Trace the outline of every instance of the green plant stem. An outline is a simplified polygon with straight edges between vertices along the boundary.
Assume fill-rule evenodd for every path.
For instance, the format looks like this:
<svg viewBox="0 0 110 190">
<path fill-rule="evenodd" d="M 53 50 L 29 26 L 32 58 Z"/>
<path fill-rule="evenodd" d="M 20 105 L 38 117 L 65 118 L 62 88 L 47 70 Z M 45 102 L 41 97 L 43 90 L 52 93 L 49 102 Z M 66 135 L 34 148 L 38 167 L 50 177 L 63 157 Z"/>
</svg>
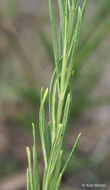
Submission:
<svg viewBox="0 0 110 190">
<path fill-rule="evenodd" d="M 72 79 L 74 75 L 73 67 L 79 38 L 80 32 L 80 28 L 83 15 L 84 17 L 85 8 L 88 0 L 84 0 L 83 6 L 81 11 L 80 4 L 81 0 L 75 1 L 77 0 L 58 0 L 58 2 L 60 13 L 60 23 L 59 44 L 57 41 L 56 25 L 53 11 L 52 0 L 49 0 L 49 8 L 52 31 L 53 43 L 54 47 L 55 69 L 51 81 L 49 93 L 49 114 L 48 131 L 46 127 L 45 108 L 45 103 L 48 92 L 48 88 L 44 93 L 42 87 L 41 92 L 41 99 L 39 115 L 39 129 L 43 155 L 44 165 L 44 170 L 42 186 L 42 190 L 58 190 L 61 182 L 62 176 L 68 165 L 78 145 L 80 137 L 80 133 L 64 166 L 61 172 L 62 154 L 63 154 L 62 147 L 64 137 L 68 119 L 69 115 L 70 106 L 71 100 L 71 85 Z M 31 153 L 29 148 L 27 148 L 28 163 L 27 176 L 27 190 L 40 190 L 39 173 L 38 169 L 36 139 L 35 128 L 33 124 L 33 136 L 34 140 L 33 151 L 33 169 L 31 162 Z M 58 43 L 60 48 L 58 50 Z M 55 104 L 58 102 L 58 105 Z"/>
<path fill-rule="evenodd" d="M 61 79 L 61 96 L 63 96 L 65 85 L 65 78 L 67 70 L 67 60 L 68 60 L 66 55 L 64 55 L 63 63 L 62 66 L 63 64 L 62 68 Z"/>
<path fill-rule="evenodd" d="M 58 107 L 57 112 L 57 125 L 60 123 L 61 119 L 62 111 L 64 98 L 63 96 L 59 95 Z"/>
</svg>

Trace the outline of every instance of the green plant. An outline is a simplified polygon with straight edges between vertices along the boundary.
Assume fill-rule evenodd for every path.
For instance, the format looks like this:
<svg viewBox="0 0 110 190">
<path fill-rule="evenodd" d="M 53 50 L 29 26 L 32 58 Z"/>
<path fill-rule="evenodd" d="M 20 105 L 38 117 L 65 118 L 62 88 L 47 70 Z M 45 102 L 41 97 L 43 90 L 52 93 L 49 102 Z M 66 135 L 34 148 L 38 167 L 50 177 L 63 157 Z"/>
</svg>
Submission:
<svg viewBox="0 0 110 190">
<path fill-rule="evenodd" d="M 104 1 L 97 2 L 98 4 L 96 10 L 89 20 L 84 23 L 81 32 L 81 36 L 78 49 L 78 54 L 76 55 L 75 66 L 75 71 L 74 80 L 73 80 L 71 93 L 74 98 L 74 102 L 72 103 L 71 110 L 70 118 L 74 121 L 79 120 L 80 116 L 80 115 L 83 111 L 97 106 L 101 106 L 109 103 L 110 99 L 109 100 L 109 95 L 102 96 L 98 96 L 98 98 L 94 97 L 91 98 L 91 94 L 97 87 L 100 82 L 102 76 L 102 72 L 104 69 L 106 65 L 106 60 L 109 53 L 108 52 L 108 48 L 104 51 L 100 52 L 99 57 L 95 57 L 95 62 L 93 61 L 93 57 L 90 55 L 94 54 L 97 49 L 103 42 L 109 33 L 110 31 L 110 24 L 109 19 L 110 15 L 109 11 L 110 7 L 110 0 L 106 0 Z M 43 30 L 40 26 L 40 29 L 37 29 L 38 33 L 39 36 L 46 52 L 49 57 L 50 63 L 54 63 L 53 60 L 53 54 L 51 42 L 48 37 L 45 33 L 43 27 Z M 95 3 L 96 4 L 96 1 L 92 1 Z"/>
<path fill-rule="evenodd" d="M 16 27 L 18 24 L 18 20 L 15 13 L 12 18 L 10 14 L 11 25 L 5 27 L 4 21 L 10 18 L 5 16 L 6 11 L 4 12 L 0 11 L 1 26 L 1 30 L 0 35 L 3 30 L 3 40 L 5 37 L 7 42 L 13 51 L 15 56 L 13 57 L 10 56 L 10 52 L 6 50 L 0 53 L 2 54 L 0 69 L 0 85 L 2 86 L 1 90 L 0 95 L 1 100 L 6 102 L 4 107 L 0 116 L 5 118 L 5 120 L 7 116 L 13 124 L 21 126 L 31 130 L 30 125 L 31 121 L 35 122 L 39 115 L 35 113 L 36 105 L 38 110 L 40 98 L 39 84 L 37 83 L 36 76 L 39 76 L 40 72 L 35 71 L 34 65 L 34 57 L 31 53 L 27 54 L 25 40 L 24 43 L 24 47 L 22 43 L 21 36 L 17 32 Z M 104 0 L 97 1 L 93 0 L 92 4 L 97 4 L 96 9 L 89 20 L 85 19 L 85 21 L 81 30 L 81 37 L 79 43 L 78 54 L 76 55 L 75 66 L 75 72 L 74 79 L 72 83 L 72 88 L 71 92 L 74 100 L 71 106 L 71 112 L 70 117 L 73 122 L 80 120 L 80 115 L 86 111 L 92 109 L 97 106 L 101 106 L 109 104 L 110 102 L 109 94 L 91 98 L 91 95 L 96 89 L 100 83 L 102 76 L 102 72 L 106 67 L 107 59 L 109 55 L 109 49 L 110 48 L 106 47 L 100 51 L 100 48 L 106 39 L 110 31 L 110 21 L 109 23 L 110 15 L 110 1 L 108 0 L 102 1 Z M 39 35 L 45 51 L 47 54 L 48 63 L 52 63 L 52 70 L 54 66 L 54 58 L 52 44 L 50 40 L 48 35 L 45 31 L 45 27 L 47 25 L 47 21 L 44 18 L 44 23 L 42 18 L 39 18 L 39 22 L 35 26 L 37 30 L 31 26 L 34 31 L 34 41 L 36 45 L 36 40 Z M 7 108 L 7 104 L 13 103 L 13 107 L 10 112 L 6 112 L 5 105 Z M 12 0 L 12 3 L 10 0 L 9 10 L 8 12 L 12 13 L 11 9 L 15 7 Z M 15 66 L 16 64 L 14 59 L 16 56 L 19 63 L 19 68 Z M 33 44 L 32 39 L 28 47 L 32 50 Z M 95 63 L 92 55 L 96 54 L 97 48 L 99 51 L 95 57 Z M 30 16 L 26 14 L 26 18 L 30 20 Z M 49 104 L 46 98 L 46 103 L 45 107 Z M 88 4 L 88 10 L 91 5 L 91 4 Z M 16 73 L 13 79 L 13 73 Z M 26 105 L 29 105 L 28 110 Z M 35 16 L 33 12 L 33 18 Z M 8 89 L 8 93 L 4 93 L 7 91 Z M 36 55 L 38 60 L 37 53 Z M 2 5 L 0 8 L 2 9 Z M 23 15 L 23 19 L 25 18 Z"/>
<path fill-rule="evenodd" d="M 49 95 L 49 116 L 48 129 L 46 128 L 45 113 L 44 105 L 48 92 L 48 88 L 44 93 L 42 87 L 41 92 L 41 101 L 39 115 L 39 127 L 44 163 L 44 172 L 42 186 L 43 190 L 55 190 L 59 189 L 59 186 L 63 175 L 78 145 L 81 133 L 79 134 L 74 145 L 70 154 L 62 170 L 61 168 L 62 154 L 63 154 L 62 147 L 63 140 L 67 124 L 69 114 L 71 99 L 71 84 L 74 74 L 74 64 L 77 47 L 79 38 L 81 25 L 87 3 L 87 0 L 84 0 L 83 4 L 81 9 L 80 6 L 81 0 L 75 1 L 77 0 L 64 0 L 64 2 L 58 0 L 60 16 L 59 44 L 58 44 L 56 28 L 55 20 L 53 10 L 52 4 L 52 0 L 49 0 L 49 8 L 53 39 L 54 49 L 55 69 L 52 78 L 50 86 Z M 34 140 L 33 151 L 33 170 L 32 168 L 31 157 L 31 153 L 29 147 L 26 148 L 28 160 L 27 179 L 27 190 L 40 190 L 40 186 L 39 177 L 37 156 L 36 137 L 36 131 L 33 123 L 33 136 Z"/>
</svg>

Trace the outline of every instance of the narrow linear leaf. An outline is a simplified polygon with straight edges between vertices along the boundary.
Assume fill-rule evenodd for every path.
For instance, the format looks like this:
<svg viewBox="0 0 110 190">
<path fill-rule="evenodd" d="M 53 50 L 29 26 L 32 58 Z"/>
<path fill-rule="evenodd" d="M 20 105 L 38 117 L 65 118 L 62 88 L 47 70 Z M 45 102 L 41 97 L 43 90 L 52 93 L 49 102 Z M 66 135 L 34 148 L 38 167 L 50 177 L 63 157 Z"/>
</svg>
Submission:
<svg viewBox="0 0 110 190">
<path fill-rule="evenodd" d="M 52 99 L 52 127 L 53 131 L 52 138 L 52 144 L 53 142 L 55 137 L 56 129 L 56 119 L 55 115 L 56 101 L 56 96 L 57 84 L 57 80 L 56 80 L 53 88 Z"/>
<path fill-rule="evenodd" d="M 50 181 L 49 190 L 53 190 L 51 189 L 55 186 L 53 185 L 56 184 L 57 179 L 61 168 L 62 158 L 63 151 L 61 149 L 58 159 L 54 173 L 51 180 Z"/>
<path fill-rule="evenodd" d="M 62 124 L 63 126 L 63 133 L 62 131 L 63 136 L 64 136 L 66 129 L 68 119 L 69 113 L 70 108 L 71 96 L 72 95 L 68 94 L 66 101 L 64 112 Z"/>
<path fill-rule="evenodd" d="M 56 75 L 56 70 L 54 70 L 51 81 L 49 93 L 49 113 L 50 127 L 52 132 L 53 132 L 52 123 L 52 95 L 54 83 Z"/>
<path fill-rule="evenodd" d="M 67 76 L 67 80 L 66 83 L 68 84 L 70 79 L 74 64 L 76 53 L 76 52 L 78 45 L 80 31 L 81 23 L 81 11 L 79 7 L 78 15 L 78 19 L 75 31 L 73 38 L 72 44 L 73 46 L 73 48 L 71 56 L 70 64 L 68 70 Z M 73 43 L 74 40 L 74 45 Z"/>
<path fill-rule="evenodd" d="M 43 189 L 47 190 L 49 185 L 53 170 L 54 170 L 60 151 L 61 147 L 62 132 L 62 126 L 63 125 L 59 124 L 57 133 L 56 134 L 56 135 L 53 145 L 52 144 L 49 160 L 46 174 L 46 178 L 44 187 L 46 187 Z"/>
<path fill-rule="evenodd" d="M 33 130 L 33 138 L 34 142 L 33 149 L 33 175 L 34 185 L 34 189 L 40 190 L 39 175 L 38 166 L 37 153 L 36 138 L 36 132 L 34 124 L 32 122 Z"/>
<path fill-rule="evenodd" d="M 58 3 L 60 15 L 60 35 L 59 39 L 60 43 L 60 55 L 61 57 L 62 48 L 64 36 L 64 26 L 63 28 L 64 24 L 64 13 L 62 0 L 58 0 Z"/>
<path fill-rule="evenodd" d="M 68 1 L 66 0 L 64 0 L 64 28 L 63 26 L 64 30 L 63 41 L 63 51 L 64 57 L 66 55 L 67 43 L 67 38 L 68 24 Z"/>
<path fill-rule="evenodd" d="M 81 0 L 77 0 L 75 4 L 75 6 L 73 6 L 75 10 L 74 20 L 73 27 L 73 32 L 74 34 L 75 27 L 77 23 L 78 17 L 78 10 L 80 6 L 81 2 Z"/>
<path fill-rule="evenodd" d="M 49 95 L 49 112 L 50 126 L 52 132 L 53 132 L 52 119 L 52 104 L 53 90 L 54 85 L 56 74 L 56 68 L 53 73 L 50 86 Z M 61 56 L 58 63 L 59 67 L 60 67 L 61 64 L 63 59 L 63 56 Z M 59 85 L 58 87 L 58 94 L 59 92 Z M 57 79 L 57 80 L 61 80 L 59 79 L 61 78 Z"/>
<path fill-rule="evenodd" d="M 88 0 L 84 0 L 83 6 L 82 9 L 82 19 L 83 19 L 85 12 L 86 7 L 88 2 Z"/>
<path fill-rule="evenodd" d="M 58 61 L 59 57 L 58 48 L 57 36 L 56 27 L 55 20 L 53 12 L 54 12 L 53 9 L 52 4 L 52 0 L 49 0 L 49 10 L 51 23 L 52 29 L 53 42 L 54 46 L 54 50 L 55 62 L 57 73 L 58 78 L 59 78 L 59 74 Z"/>
<path fill-rule="evenodd" d="M 63 39 L 61 26 L 60 25 L 59 34 L 59 56 L 61 57 L 62 56 L 63 48 Z M 60 72 L 60 71 L 59 70 L 59 72 Z"/>
<path fill-rule="evenodd" d="M 65 164 L 61 173 L 61 175 L 63 175 L 72 157 L 76 150 L 77 146 L 78 146 L 81 134 L 82 133 L 80 133 L 77 138 L 75 143 L 69 156 Z"/>
<path fill-rule="evenodd" d="M 28 160 L 28 164 L 29 170 L 28 169 L 29 173 L 29 178 L 31 190 L 34 190 L 33 183 L 32 169 L 31 158 L 31 153 L 29 147 L 26 147 L 27 156 Z"/>
<path fill-rule="evenodd" d="M 47 136 L 48 142 L 48 152 L 50 155 L 51 142 L 51 137 L 50 133 L 51 131 L 50 127 L 50 123 L 49 121 L 48 128 L 48 132 Z"/>
<path fill-rule="evenodd" d="M 48 151 L 47 153 L 48 147 L 47 149 L 48 145 L 47 138 L 46 130 L 45 126 L 46 128 L 44 121 L 45 123 L 45 119 L 44 116 L 45 118 L 44 113 L 44 104 L 48 93 L 48 89 L 47 89 L 44 94 L 42 98 L 41 103 L 39 114 L 39 121 L 40 133 L 42 148 L 43 152 L 43 156 L 46 169 L 47 169 L 47 165 L 48 159 L 47 160 Z"/>
<path fill-rule="evenodd" d="M 73 33 L 73 29 L 74 19 L 75 10 L 74 7 L 71 7 L 69 13 L 69 20 L 68 33 L 67 47 L 67 52 L 70 47 L 72 37 Z"/>
<path fill-rule="evenodd" d="M 71 85 L 73 80 L 74 74 L 74 70 L 72 70 L 71 76 L 68 84 L 66 84 L 65 90 L 67 90 L 68 94 L 71 90 Z"/>
<path fill-rule="evenodd" d="M 30 182 L 29 173 L 29 169 L 27 167 L 27 190 L 30 190 Z"/>
<path fill-rule="evenodd" d="M 81 132 L 78 136 L 76 141 L 70 154 L 69 157 L 66 162 L 61 173 L 59 175 L 58 179 L 56 183 L 56 187 L 55 190 L 58 190 L 61 182 L 62 177 L 71 159 L 73 155 L 74 154 L 77 147 L 78 146 L 81 134 Z"/>
<path fill-rule="evenodd" d="M 60 173 L 58 179 L 56 183 L 56 186 L 55 190 L 58 190 L 61 182 L 62 176 Z"/>
</svg>

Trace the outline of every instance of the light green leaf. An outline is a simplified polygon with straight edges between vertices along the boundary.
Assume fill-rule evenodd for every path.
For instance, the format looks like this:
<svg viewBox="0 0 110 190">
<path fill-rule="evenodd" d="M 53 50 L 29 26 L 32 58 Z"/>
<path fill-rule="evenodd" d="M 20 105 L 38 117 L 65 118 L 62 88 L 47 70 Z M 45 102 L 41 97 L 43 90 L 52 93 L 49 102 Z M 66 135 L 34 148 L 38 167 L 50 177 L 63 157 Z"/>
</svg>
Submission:
<svg viewBox="0 0 110 190">
<path fill-rule="evenodd" d="M 33 149 L 33 175 L 34 185 L 34 189 L 40 190 L 39 175 L 38 166 L 37 153 L 36 138 L 36 132 L 34 124 L 32 122 L 33 132 L 33 138 L 34 142 Z"/>
<path fill-rule="evenodd" d="M 72 42 L 71 46 L 71 48 L 73 44 L 73 49 L 72 50 L 70 64 L 68 68 L 67 79 L 66 83 L 68 84 L 71 77 L 71 74 L 73 69 L 76 53 L 76 52 L 78 45 L 80 31 L 81 23 L 81 11 L 79 7 L 78 14 L 78 19 L 75 31 L 74 33 Z M 70 50 L 71 52 L 71 49 Z"/>
<path fill-rule="evenodd" d="M 80 133 L 77 138 L 75 143 L 69 156 L 64 166 L 62 171 L 59 175 L 58 179 L 56 183 L 56 189 L 54 190 L 58 190 L 61 182 L 62 177 L 71 159 L 73 155 L 74 154 L 77 147 L 78 146 L 81 134 L 82 133 Z"/>
<path fill-rule="evenodd" d="M 85 12 L 86 7 L 88 2 L 88 0 L 84 0 L 83 6 L 82 9 L 82 19 L 83 19 Z"/>
<path fill-rule="evenodd" d="M 55 63 L 56 67 L 57 75 L 59 78 L 59 74 L 58 61 L 59 57 L 58 48 L 57 36 L 56 27 L 55 21 L 52 4 L 52 0 L 49 0 L 49 10 L 51 23 L 52 29 L 52 35 L 53 39 L 54 49 Z"/>
<path fill-rule="evenodd" d="M 56 162 L 56 167 L 54 171 L 53 176 L 52 176 L 50 181 L 49 190 L 53 190 L 52 189 L 56 183 L 59 173 L 61 168 L 62 158 L 63 151 L 61 150 L 59 155 L 57 163 Z"/>
<path fill-rule="evenodd" d="M 52 95 L 53 91 L 53 88 L 56 75 L 56 70 L 54 70 L 51 81 L 49 93 L 49 114 L 50 124 L 51 132 L 53 133 L 52 119 L 52 99 L 53 93 Z"/>
<path fill-rule="evenodd" d="M 47 147 L 48 146 L 47 137 L 46 129 L 45 122 L 44 108 L 44 104 L 48 93 L 48 89 L 47 89 L 44 94 L 43 97 L 40 98 L 42 98 L 41 101 L 40 109 L 39 114 L 39 123 L 40 133 L 42 148 L 43 152 L 43 156 L 46 169 L 47 169 L 48 158 L 48 154 Z"/>
<path fill-rule="evenodd" d="M 62 48 L 64 36 L 64 12 L 62 0 L 58 0 L 59 9 L 60 17 L 60 33 L 59 37 L 60 47 L 60 57 L 62 54 L 61 55 L 63 48 L 62 50 L 63 46 Z"/>
<path fill-rule="evenodd" d="M 67 125 L 67 124 L 69 113 L 70 108 L 71 96 L 72 95 L 68 94 L 66 101 L 64 112 L 62 124 L 63 126 L 63 133 L 62 131 L 63 136 L 64 136 Z"/>
<path fill-rule="evenodd" d="M 69 163 L 72 158 L 73 154 L 74 154 L 79 143 L 80 138 L 81 134 L 82 133 L 80 133 L 77 138 L 75 143 L 69 156 L 65 164 L 61 173 L 61 175 L 63 175 Z"/>
<path fill-rule="evenodd" d="M 27 178 L 29 178 L 31 190 L 34 190 L 33 181 L 32 169 L 31 158 L 31 153 L 29 147 L 26 147 L 27 156 L 28 160 L 28 168 L 29 166 L 28 175 L 29 177 Z"/>
<path fill-rule="evenodd" d="M 56 80 L 53 88 L 52 99 L 52 127 L 53 131 L 52 136 L 52 144 L 53 142 L 55 137 L 56 131 L 56 118 L 55 113 L 56 109 L 55 111 L 56 105 L 56 96 L 57 84 L 57 80 Z"/>
<path fill-rule="evenodd" d="M 52 174 L 52 173 L 54 169 L 59 155 L 61 147 L 62 135 L 62 126 L 63 125 L 59 124 L 57 134 L 56 132 L 56 137 L 55 137 L 53 145 L 52 145 L 49 159 L 48 164 L 46 175 L 45 186 L 44 184 L 45 188 L 43 189 L 47 190 L 45 189 L 49 189 L 48 188 Z"/>
<path fill-rule="evenodd" d="M 29 169 L 27 167 L 27 190 L 30 190 L 30 180 L 29 173 Z"/>
</svg>

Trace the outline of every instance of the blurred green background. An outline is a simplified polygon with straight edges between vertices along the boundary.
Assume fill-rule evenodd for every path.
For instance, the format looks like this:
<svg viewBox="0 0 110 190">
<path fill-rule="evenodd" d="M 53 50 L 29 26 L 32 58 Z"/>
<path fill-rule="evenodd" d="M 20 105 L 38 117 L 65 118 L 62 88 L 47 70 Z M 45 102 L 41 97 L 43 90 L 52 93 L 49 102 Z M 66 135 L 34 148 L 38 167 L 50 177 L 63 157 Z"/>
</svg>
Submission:
<svg viewBox="0 0 110 190">
<path fill-rule="evenodd" d="M 38 0 L 1 0 L 0 3 L 0 190 L 26 190 L 26 184 L 25 173 L 27 165 L 27 160 L 25 151 L 25 147 L 32 144 L 31 122 L 35 122 L 38 129 L 38 126 L 39 97 L 41 85 L 45 88 L 49 87 L 50 81 L 54 67 L 53 49 L 52 44 L 51 30 L 48 9 L 48 1 Z M 102 0 L 98 1 L 94 0 L 89 0 L 84 21 L 82 26 L 80 40 L 76 58 L 75 69 L 75 76 L 72 85 L 72 101 L 70 117 L 65 137 L 64 148 L 64 162 L 68 155 L 78 133 L 82 132 L 81 140 L 76 154 L 63 177 L 61 190 L 72 190 L 91 189 L 86 187 L 82 187 L 82 184 L 93 184 L 106 185 L 102 188 L 100 185 L 99 190 L 103 189 L 110 190 L 110 114 L 110 35 L 110 0 Z M 38 138 L 38 151 L 40 176 L 42 180 L 43 163 L 40 142 Z M 59 24 L 59 17 L 58 13 L 57 0 L 54 3 L 54 12 L 56 17 L 57 27 Z M 47 121 L 48 119 L 48 100 L 46 105 Z"/>
</svg>

